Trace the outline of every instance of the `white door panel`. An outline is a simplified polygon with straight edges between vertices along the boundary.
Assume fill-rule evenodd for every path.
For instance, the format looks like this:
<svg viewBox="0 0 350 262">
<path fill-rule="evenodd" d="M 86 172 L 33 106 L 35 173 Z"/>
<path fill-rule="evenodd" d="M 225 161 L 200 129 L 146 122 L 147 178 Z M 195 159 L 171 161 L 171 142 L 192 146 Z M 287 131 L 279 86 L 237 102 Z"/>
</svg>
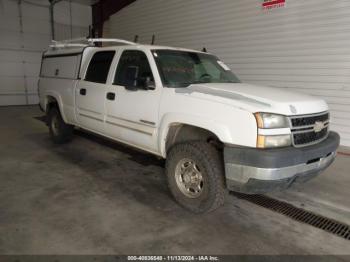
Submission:
<svg viewBox="0 0 350 262">
<path fill-rule="evenodd" d="M 144 90 L 130 91 L 126 90 L 124 86 L 113 86 L 109 88 L 109 92 L 115 92 L 116 96 L 114 101 L 107 100 L 106 105 L 106 130 L 107 134 L 118 139 L 138 146 L 147 150 L 156 151 L 157 147 L 157 143 L 156 134 L 158 122 L 158 109 L 160 96 L 159 91 L 153 90 Z"/>
<path fill-rule="evenodd" d="M 85 80 L 79 81 L 76 91 L 76 114 L 78 123 L 83 127 L 103 134 L 105 131 L 105 127 L 104 123 L 105 115 L 106 90 L 107 86 L 106 84 L 108 77 L 111 65 L 115 55 L 115 50 L 107 50 L 105 51 L 98 51 L 93 54 L 90 61 L 85 74 Z"/>
<path fill-rule="evenodd" d="M 76 93 L 76 112 L 77 120 L 80 126 L 93 130 L 100 132 L 104 132 L 104 117 L 106 90 L 106 85 L 104 84 L 97 83 L 85 81 L 81 81 L 77 84 Z"/>
<path fill-rule="evenodd" d="M 130 49 L 122 52 L 120 56 L 113 81 L 116 84 L 108 86 L 108 91 L 115 94 L 114 100 L 107 100 L 106 105 L 106 131 L 109 135 L 127 143 L 135 145 L 146 150 L 156 152 L 158 148 L 157 143 L 156 135 L 158 123 L 158 111 L 161 92 L 161 88 L 159 87 L 152 90 L 147 90 L 146 85 L 154 83 L 155 70 L 151 70 L 150 63 L 151 57 L 141 50 Z M 126 86 L 130 87 L 127 90 Z"/>
</svg>

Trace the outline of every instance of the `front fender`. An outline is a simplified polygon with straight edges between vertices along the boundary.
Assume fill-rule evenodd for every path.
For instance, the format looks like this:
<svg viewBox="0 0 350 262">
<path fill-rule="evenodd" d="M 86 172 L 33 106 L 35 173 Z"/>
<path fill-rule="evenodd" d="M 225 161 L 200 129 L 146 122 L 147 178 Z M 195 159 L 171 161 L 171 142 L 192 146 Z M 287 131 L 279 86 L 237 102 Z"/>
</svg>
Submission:
<svg viewBox="0 0 350 262">
<path fill-rule="evenodd" d="M 196 115 L 192 115 L 177 113 L 166 113 L 163 117 L 160 123 L 158 141 L 159 151 L 163 157 L 166 157 L 166 140 L 170 127 L 175 124 L 186 124 L 197 127 L 202 128 L 209 131 L 213 133 L 218 137 L 221 142 L 226 143 L 232 143 L 232 138 L 228 127 L 220 123 L 213 119 L 204 118 L 204 117 Z"/>
</svg>

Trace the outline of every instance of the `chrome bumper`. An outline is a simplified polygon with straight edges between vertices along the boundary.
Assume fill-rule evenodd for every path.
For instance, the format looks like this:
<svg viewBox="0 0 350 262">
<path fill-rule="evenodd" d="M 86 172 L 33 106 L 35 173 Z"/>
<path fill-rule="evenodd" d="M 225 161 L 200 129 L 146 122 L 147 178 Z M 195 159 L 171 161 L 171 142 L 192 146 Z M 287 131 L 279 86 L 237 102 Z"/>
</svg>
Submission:
<svg viewBox="0 0 350 262">
<path fill-rule="evenodd" d="M 262 168 L 250 166 L 243 166 L 243 165 L 227 163 L 225 166 L 226 174 L 226 179 L 230 179 L 242 183 L 247 183 L 249 179 L 268 180 L 279 180 L 289 178 L 298 175 L 307 174 L 311 171 L 316 172 L 323 170 L 329 166 L 335 159 L 336 153 L 332 151 L 328 156 L 321 158 L 316 162 L 311 163 L 307 164 L 301 164 L 287 167 L 277 168 Z"/>
</svg>

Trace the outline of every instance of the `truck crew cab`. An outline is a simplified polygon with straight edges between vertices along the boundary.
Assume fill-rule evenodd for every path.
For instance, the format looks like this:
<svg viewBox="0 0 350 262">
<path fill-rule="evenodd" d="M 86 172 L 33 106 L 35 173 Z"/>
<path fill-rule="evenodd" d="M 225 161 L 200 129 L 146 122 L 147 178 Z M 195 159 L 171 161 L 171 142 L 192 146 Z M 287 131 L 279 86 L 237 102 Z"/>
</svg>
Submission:
<svg viewBox="0 0 350 262">
<path fill-rule="evenodd" d="M 73 128 L 78 127 L 143 150 L 166 159 L 166 173 L 170 190 L 179 204 L 191 211 L 198 213 L 211 211 L 223 204 L 225 189 L 252 194 L 288 188 L 295 182 L 305 181 L 320 173 L 333 162 L 339 142 L 339 135 L 329 130 L 329 110 L 327 104 L 321 99 L 278 89 L 242 83 L 220 59 L 208 53 L 180 48 L 139 44 L 117 39 L 81 39 L 74 41 L 55 42 L 43 55 L 39 84 L 40 107 L 46 112 L 51 137 L 55 143 L 63 143 L 71 140 Z M 110 44 L 103 47 L 96 47 L 97 42 Z"/>
</svg>

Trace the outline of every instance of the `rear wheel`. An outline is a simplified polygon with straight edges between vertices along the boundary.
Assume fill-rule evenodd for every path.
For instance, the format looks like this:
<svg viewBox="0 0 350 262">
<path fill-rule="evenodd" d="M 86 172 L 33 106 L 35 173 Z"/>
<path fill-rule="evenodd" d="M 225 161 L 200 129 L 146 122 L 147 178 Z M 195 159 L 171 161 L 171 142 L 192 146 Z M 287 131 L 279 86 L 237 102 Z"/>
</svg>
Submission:
<svg viewBox="0 0 350 262">
<path fill-rule="evenodd" d="M 169 187 L 176 201 L 181 205 L 192 212 L 199 213 L 209 212 L 223 205 L 225 192 L 224 179 L 224 174 L 223 161 L 220 152 L 213 146 L 205 142 L 199 141 L 177 144 L 171 148 L 168 154 L 166 162 L 166 171 Z"/>
<path fill-rule="evenodd" d="M 65 143 L 70 141 L 72 139 L 73 133 L 73 126 L 65 123 L 63 120 L 59 111 L 56 107 L 54 107 L 49 110 L 48 115 L 48 122 L 51 139 L 52 139 L 54 143 L 59 144 Z"/>
</svg>

